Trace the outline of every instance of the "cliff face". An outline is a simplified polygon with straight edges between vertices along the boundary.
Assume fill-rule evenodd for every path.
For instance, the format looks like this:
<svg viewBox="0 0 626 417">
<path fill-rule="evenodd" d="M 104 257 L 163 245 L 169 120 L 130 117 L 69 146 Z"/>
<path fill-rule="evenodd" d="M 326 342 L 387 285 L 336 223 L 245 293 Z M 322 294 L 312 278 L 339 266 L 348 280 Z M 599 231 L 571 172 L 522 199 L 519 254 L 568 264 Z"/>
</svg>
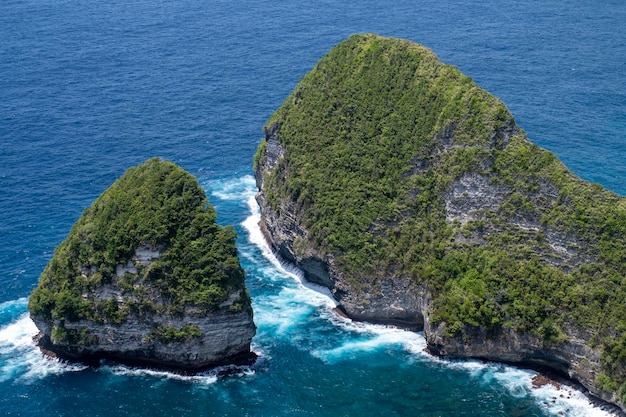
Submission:
<svg viewBox="0 0 626 417">
<path fill-rule="evenodd" d="M 266 148 L 265 155 L 255 167 L 255 178 L 260 191 L 256 197 L 262 212 L 262 231 L 276 252 L 285 260 L 297 265 L 304 271 L 306 279 L 329 288 L 345 313 L 356 320 L 394 324 L 411 328 L 422 328 L 424 323 L 422 311 L 426 310 L 429 302 L 425 289 L 403 274 L 394 275 L 382 274 L 376 277 L 377 287 L 375 292 L 363 291 L 348 280 L 342 278 L 334 256 L 324 252 L 310 243 L 309 231 L 300 223 L 295 202 L 286 199 L 280 201 L 280 206 L 276 209 L 267 203 L 264 178 L 268 173 L 273 171 L 285 152 L 278 139 L 278 126 L 274 125 L 271 129 L 266 131 Z"/>
<path fill-rule="evenodd" d="M 111 359 L 131 364 L 190 370 L 196 370 L 249 357 L 251 340 L 255 333 L 249 296 L 244 285 L 244 276 L 238 260 L 232 228 L 216 225 L 214 209 L 208 205 L 204 192 L 191 175 L 169 162 L 153 159 L 138 167 L 132 168 L 99 197 L 75 224 L 67 238 L 56 250 L 29 302 L 31 317 L 41 332 L 39 343 L 42 348 L 62 357 L 90 362 Z"/>
<path fill-rule="evenodd" d="M 550 367 L 584 384 L 593 394 L 624 407 L 626 350 L 623 328 L 626 291 L 621 279 L 626 275 L 626 203 L 624 199 L 575 177 L 552 154 L 530 143 L 503 104 L 452 67 L 441 64 L 431 52 L 410 42 L 358 34 L 337 46 L 305 77 L 270 120 L 254 162 L 262 220 L 261 228 L 279 256 L 299 266 L 309 280 L 329 287 L 345 313 L 355 319 L 423 329 L 430 351 L 450 357 L 474 357 Z"/>
<path fill-rule="evenodd" d="M 223 364 L 238 363 L 246 363 L 252 359 L 250 352 L 250 341 L 255 332 L 252 326 L 249 313 L 230 314 L 225 312 L 199 315 L 185 311 L 180 317 L 141 317 L 129 316 L 124 323 L 117 325 L 98 324 L 87 320 L 72 321 L 63 323 L 67 332 L 81 334 L 88 328 L 88 337 L 74 341 L 62 340 L 52 337 L 55 324 L 34 318 L 35 322 L 42 333 L 38 341 L 41 348 L 62 358 L 96 364 L 101 359 L 107 359 L 135 366 L 144 366 L 187 371 L 196 371 Z M 161 340 L 151 337 L 155 328 L 168 328 L 186 331 L 189 326 L 198 331 L 198 336 L 184 336 L 170 340 Z"/>
</svg>

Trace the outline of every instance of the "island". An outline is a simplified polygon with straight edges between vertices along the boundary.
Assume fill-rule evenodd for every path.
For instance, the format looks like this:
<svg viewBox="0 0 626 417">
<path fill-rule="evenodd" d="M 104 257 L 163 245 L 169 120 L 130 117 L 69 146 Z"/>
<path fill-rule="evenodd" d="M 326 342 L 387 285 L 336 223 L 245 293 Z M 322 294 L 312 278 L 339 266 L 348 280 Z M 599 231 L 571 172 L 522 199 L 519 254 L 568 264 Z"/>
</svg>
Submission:
<svg viewBox="0 0 626 417">
<path fill-rule="evenodd" d="M 131 168 L 110 186 L 75 223 L 66 239 L 58 246 L 29 299 L 30 316 L 42 333 L 36 338 L 43 351 L 61 358 L 97 364 L 102 360 L 112 360 L 126 364 L 192 372 L 223 364 L 249 363 L 254 357 L 249 344 L 256 331 L 250 297 L 244 282 L 244 272 L 238 260 L 234 228 L 216 224 L 216 213 L 194 176 L 170 162 L 154 158 L 139 166 Z"/>
<path fill-rule="evenodd" d="M 353 319 L 423 330 L 428 350 L 436 355 L 459 358 L 479 358 L 553 370 L 585 386 L 591 394 L 626 409 L 626 198 L 574 176 L 552 153 L 530 142 L 505 105 L 454 67 L 442 63 L 429 49 L 408 41 L 368 34 L 354 35 L 334 47 L 308 72 L 269 120 L 254 159 L 262 231 L 277 255 L 303 269 L 306 279 L 329 288 L 344 314 Z"/>
</svg>

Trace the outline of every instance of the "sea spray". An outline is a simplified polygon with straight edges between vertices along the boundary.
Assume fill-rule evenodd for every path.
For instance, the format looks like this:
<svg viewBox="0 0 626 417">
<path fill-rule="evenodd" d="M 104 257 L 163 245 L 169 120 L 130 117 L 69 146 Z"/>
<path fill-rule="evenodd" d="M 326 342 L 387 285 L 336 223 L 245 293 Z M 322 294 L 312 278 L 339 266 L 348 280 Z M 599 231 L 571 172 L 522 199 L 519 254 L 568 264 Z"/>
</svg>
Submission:
<svg viewBox="0 0 626 417">
<path fill-rule="evenodd" d="M 30 383 L 48 376 L 68 372 L 74 372 L 86 369 L 84 365 L 67 363 L 44 356 L 35 343 L 33 339 L 39 331 L 27 313 L 23 313 L 21 317 L 15 321 L 0 328 L 0 382 L 12 379 L 19 380 L 26 383 Z M 20 299 L 15 302 L 20 304 Z"/>
<path fill-rule="evenodd" d="M 202 184 L 205 188 L 210 190 L 210 194 L 222 200 L 229 201 L 246 202 L 248 197 L 256 195 L 256 183 L 254 177 L 251 175 L 244 175 L 246 176 L 206 182 Z"/>
</svg>

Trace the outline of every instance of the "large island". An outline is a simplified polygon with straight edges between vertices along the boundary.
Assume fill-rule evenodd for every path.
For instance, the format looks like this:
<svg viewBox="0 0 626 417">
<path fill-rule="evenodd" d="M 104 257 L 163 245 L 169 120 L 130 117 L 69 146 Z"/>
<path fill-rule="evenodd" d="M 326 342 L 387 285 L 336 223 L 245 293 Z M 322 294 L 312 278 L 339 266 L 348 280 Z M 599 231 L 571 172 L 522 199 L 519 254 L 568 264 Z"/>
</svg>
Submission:
<svg viewBox="0 0 626 417">
<path fill-rule="evenodd" d="M 154 158 L 141 165 L 130 169 L 101 195 L 73 226 L 66 240 L 59 245 L 30 297 L 29 308 L 32 319 L 40 330 L 39 343 L 42 349 L 59 357 L 93 363 L 109 359 L 132 365 L 194 371 L 217 365 L 251 361 L 250 342 L 255 333 L 250 297 L 244 283 L 244 274 L 237 256 L 234 229 L 216 224 L 216 212 L 208 202 L 204 191 L 193 176 L 173 163 Z"/>
<path fill-rule="evenodd" d="M 423 329 L 429 351 L 448 357 L 472 357 L 550 368 L 583 384 L 592 394 L 626 408 L 626 199 L 575 176 L 551 153 L 531 143 L 503 103 L 451 66 L 441 63 L 431 51 L 412 42 L 370 35 L 355 35 L 333 48 L 302 80 L 269 121 L 254 160 L 262 229 L 273 248 L 282 258 L 299 266 L 309 280 L 329 287 L 344 313 L 354 319 Z"/>
</svg>

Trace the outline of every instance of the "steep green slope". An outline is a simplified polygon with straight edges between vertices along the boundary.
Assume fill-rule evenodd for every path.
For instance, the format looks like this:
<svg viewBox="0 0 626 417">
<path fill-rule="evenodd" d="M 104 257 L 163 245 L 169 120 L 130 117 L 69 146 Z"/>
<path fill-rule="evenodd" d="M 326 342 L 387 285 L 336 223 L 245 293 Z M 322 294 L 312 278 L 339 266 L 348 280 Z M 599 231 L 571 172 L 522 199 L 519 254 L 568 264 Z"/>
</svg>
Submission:
<svg viewBox="0 0 626 417">
<path fill-rule="evenodd" d="M 446 337 L 461 337 L 470 327 L 479 327 L 494 336 L 507 329 L 539 336 L 547 346 L 558 346 L 576 335 L 586 334 L 585 343 L 601 353 L 601 369 L 595 382 L 599 390 L 617 392 L 623 403 L 626 389 L 626 199 L 574 176 L 553 154 L 530 143 L 502 102 L 477 86 L 454 67 L 442 64 L 432 52 L 411 42 L 368 35 L 355 35 L 333 48 L 300 83 L 268 122 L 267 138 L 276 137 L 283 152 L 269 164 L 265 139 L 255 155 L 255 168 L 266 207 L 264 213 L 291 214 L 306 232 L 293 243 L 293 253 L 315 252 L 355 294 L 381 294 L 381 281 L 405 276 L 419 288 L 427 288 L 432 297 L 430 320 L 443 326 Z"/>
<path fill-rule="evenodd" d="M 172 163 L 154 158 L 139 166 L 131 168 L 102 194 L 74 225 L 66 239 L 57 248 L 30 297 L 29 308 L 31 315 L 46 337 L 63 353 L 82 352 L 88 345 L 89 354 L 97 356 L 101 350 L 111 353 L 123 337 L 137 338 L 136 346 L 129 343 L 120 349 L 149 351 L 152 344 L 200 340 L 203 335 L 201 329 L 210 317 L 242 314 L 242 321 L 248 321 L 248 343 L 254 332 L 250 300 L 244 285 L 244 273 L 239 263 L 233 228 L 216 224 L 216 212 L 208 202 L 204 191 L 193 176 Z M 98 333 L 120 332 L 120 336 L 104 348 L 106 336 L 96 337 Z M 138 358 L 145 354 L 132 353 Z M 180 321 L 187 324 L 173 326 Z"/>
</svg>

